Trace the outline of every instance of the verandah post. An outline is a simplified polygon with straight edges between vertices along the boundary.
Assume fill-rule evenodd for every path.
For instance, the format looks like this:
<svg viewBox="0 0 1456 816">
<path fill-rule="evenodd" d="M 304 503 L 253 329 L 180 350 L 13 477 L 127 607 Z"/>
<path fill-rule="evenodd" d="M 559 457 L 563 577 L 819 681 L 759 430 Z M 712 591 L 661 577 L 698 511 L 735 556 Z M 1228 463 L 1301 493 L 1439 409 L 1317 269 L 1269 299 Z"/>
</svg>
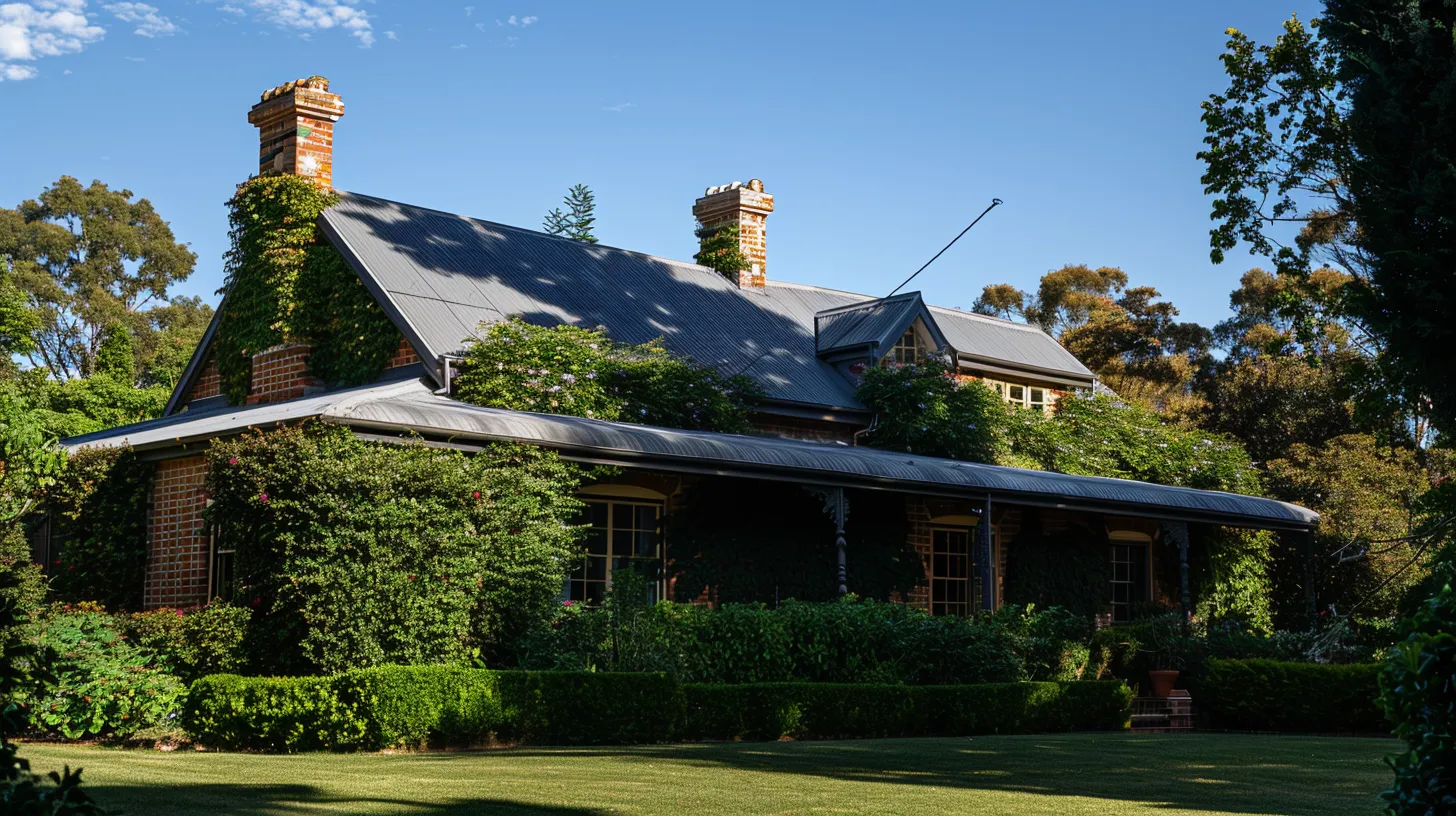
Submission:
<svg viewBox="0 0 1456 816">
<path fill-rule="evenodd" d="M 987 495 L 982 508 L 982 519 L 979 527 L 980 535 L 979 559 L 980 563 L 981 602 L 982 608 L 988 611 L 994 611 L 994 594 L 992 560 L 993 556 L 992 509 L 991 499 Z"/>
</svg>

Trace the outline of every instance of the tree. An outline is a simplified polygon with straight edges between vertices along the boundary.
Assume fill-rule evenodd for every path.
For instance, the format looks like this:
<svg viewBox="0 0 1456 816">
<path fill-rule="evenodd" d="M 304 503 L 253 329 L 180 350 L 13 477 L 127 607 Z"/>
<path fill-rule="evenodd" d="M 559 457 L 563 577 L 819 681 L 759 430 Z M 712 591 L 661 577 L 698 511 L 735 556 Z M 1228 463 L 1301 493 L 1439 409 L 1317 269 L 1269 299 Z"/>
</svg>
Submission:
<svg viewBox="0 0 1456 816">
<path fill-rule="evenodd" d="M 1007 452 L 1006 428 L 1009 409 L 998 394 L 980 382 L 958 377 L 946 362 L 931 357 L 914 364 L 873 366 L 864 370 L 856 395 L 862 404 L 874 411 L 875 419 L 863 442 L 870 446 L 909 453 L 988 463 L 998 462 Z"/>
<path fill-rule="evenodd" d="M 585 184 L 578 184 L 571 187 L 563 200 L 567 208 L 565 213 L 559 208 L 555 208 L 548 212 L 543 224 L 543 231 L 551 235 L 558 235 L 587 243 L 595 244 L 599 241 L 592 232 L 595 219 L 594 212 L 594 194 Z"/>
<path fill-rule="evenodd" d="M 1359 227 L 1355 236 L 1364 265 L 1361 284 L 1352 294 L 1352 306 L 1385 341 L 1391 371 L 1409 390 L 1429 397 L 1437 427 L 1456 428 L 1456 358 L 1451 354 L 1456 328 L 1451 319 L 1456 302 L 1456 154 L 1451 134 L 1456 122 L 1456 58 L 1450 33 L 1456 24 L 1456 9 L 1448 4 L 1397 0 L 1326 0 L 1326 22 L 1321 28 L 1331 50 L 1339 55 L 1338 77 L 1349 103 L 1345 120 L 1349 159 L 1346 171 L 1350 218 Z"/>
<path fill-rule="evenodd" d="M 178 242 L 147 199 L 134 200 L 131 190 L 113 190 L 98 180 L 85 188 L 73 177 L 63 176 L 34 200 L 23 201 L 15 210 L 0 208 L 0 254 L 13 264 L 18 286 L 26 293 L 42 324 L 36 335 L 36 346 L 27 354 L 34 365 L 45 367 L 54 378 L 62 380 L 89 374 L 109 323 L 131 321 L 148 306 L 166 303 L 170 286 L 190 276 L 197 256 Z"/>
<path fill-rule="evenodd" d="M 1330 439 L 1324 445 L 1293 444 L 1282 458 L 1269 462 L 1266 483 L 1275 497 L 1307 506 L 1321 514 L 1317 540 L 1322 557 L 1317 561 L 1320 600 L 1343 611 L 1358 603 L 1364 615 L 1391 616 L 1406 590 L 1423 579 L 1431 559 L 1418 541 L 1400 541 L 1418 530 L 1426 516 L 1425 498 L 1432 488 L 1450 476 L 1450 456 L 1443 450 L 1421 458 L 1409 448 L 1389 447 L 1369 434 L 1350 434 Z"/>
<path fill-rule="evenodd" d="M 716 271 L 731 282 L 738 283 L 739 273 L 749 270 L 751 265 L 747 256 L 741 249 L 741 226 L 736 222 L 728 221 L 712 226 L 696 225 L 695 234 L 701 245 L 694 257 L 695 262 Z"/>
<path fill-rule="evenodd" d="M 973 307 L 974 312 L 1028 321 L 1054 337 L 1120 395 L 1154 407 L 1164 408 L 1182 398 L 1211 341 L 1210 332 L 1197 324 L 1176 321 L 1179 311 L 1152 287 L 1127 288 L 1130 278 L 1119 268 L 1069 265 L 1043 275 L 1036 293 L 1021 292 L 1009 284 L 987 285 Z"/>
</svg>

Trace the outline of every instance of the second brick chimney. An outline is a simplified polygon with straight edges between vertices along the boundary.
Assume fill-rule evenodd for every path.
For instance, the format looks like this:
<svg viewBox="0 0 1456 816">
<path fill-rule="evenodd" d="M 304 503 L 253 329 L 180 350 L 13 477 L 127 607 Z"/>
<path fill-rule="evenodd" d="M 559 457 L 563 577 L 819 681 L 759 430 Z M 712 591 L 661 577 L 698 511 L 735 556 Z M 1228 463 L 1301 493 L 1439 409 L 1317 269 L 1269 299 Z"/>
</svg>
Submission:
<svg viewBox="0 0 1456 816">
<path fill-rule="evenodd" d="M 311 178 L 326 188 L 332 185 L 333 124 L 344 114 L 344 108 L 340 96 L 329 92 L 329 81 L 320 75 L 285 83 L 263 93 L 260 100 L 249 112 L 248 120 L 260 130 L 259 175 L 294 174 Z"/>
<path fill-rule="evenodd" d="M 750 269 L 739 273 L 739 287 L 766 287 L 766 218 L 774 210 L 774 197 L 765 193 L 762 180 L 752 179 L 746 186 L 738 182 L 707 189 L 703 197 L 697 199 L 693 207 L 694 216 L 702 226 L 711 227 L 727 223 L 738 223 L 741 249 L 750 262 Z"/>
</svg>

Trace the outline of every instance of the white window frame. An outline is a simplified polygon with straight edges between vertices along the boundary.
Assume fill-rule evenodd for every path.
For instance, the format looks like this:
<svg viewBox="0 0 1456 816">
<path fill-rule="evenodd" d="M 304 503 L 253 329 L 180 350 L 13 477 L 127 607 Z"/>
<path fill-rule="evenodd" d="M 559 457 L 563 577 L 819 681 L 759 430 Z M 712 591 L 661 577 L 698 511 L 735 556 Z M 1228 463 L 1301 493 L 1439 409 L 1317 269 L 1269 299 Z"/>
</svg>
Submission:
<svg viewBox="0 0 1456 816">
<path fill-rule="evenodd" d="M 1115 531 L 1109 535 L 1110 593 L 1111 622 L 1116 623 L 1131 622 L 1133 605 L 1142 601 L 1134 600 L 1135 595 L 1141 594 L 1144 601 L 1152 597 L 1151 537 L 1133 532 Z M 1134 581 L 1135 567 L 1140 568 L 1144 574 L 1140 593 L 1133 591 L 1138 582 Z M 1126 587 L 1124 601 L 1118 598 L 1118 587 Z M 1119 567 L 1125 568 L 1120 578 Z M 1128 557 L 1120 558 L 1125 553 Z"/>
<path fill-rule="evenodd" d="M 915 363 L 922 356 L 923 346 L 918 333 L 913 325 L 896 341 L 888 357 L 892 362 L 904 365 Z"/>
<path fill-rule="evenodd" d="M 966 617 L 978 607 L 976 564 L 977 529 L 972 527 L 944 525 L 930 526 L 930 577 L 929 596 L 930 610 L 933 615 L 944 615 L 948 614 Z M 943 553 L 937 548 L 937 537 L 965 536 L 964 569 L 962 575 L 941 574 L 945 572 L 955 572 L 950 567 L 950 558 L 961 558 L 961 554 L 947 550 Z M 946 589 L 957 588 L 962 589 L 962 600 L 937 600 L 937 592 L 942 586 Z M 938 556 L 943 554 L 947 557 L 946 568 L 942 570 Z"/>
</svg>

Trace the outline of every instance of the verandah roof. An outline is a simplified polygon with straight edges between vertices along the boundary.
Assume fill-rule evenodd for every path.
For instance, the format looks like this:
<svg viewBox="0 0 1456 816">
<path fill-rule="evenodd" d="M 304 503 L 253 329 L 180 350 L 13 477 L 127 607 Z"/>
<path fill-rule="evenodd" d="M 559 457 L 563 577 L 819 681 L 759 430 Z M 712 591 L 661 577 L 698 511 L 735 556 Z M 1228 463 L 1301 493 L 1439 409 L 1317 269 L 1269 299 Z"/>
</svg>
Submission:
<svg viewBox="0 0 1456 816">
<path fill-rule="evenodd" d="M 185 413 L 64 441 L 68 448 L 130 444 L 134 449 L 160 451 L 201 447 L 211 438 L 314 417 L 369 433 L 391 435 L 417 433 L 429 439 L 468 447 L 494 441 L 514 441 L 556 449 L 569 459 L 674 472 L 712 474 L 989 499 L 999 501 L 1269 529 L 1308 530 L 1318 523 L 1318 515 L 1304 507 L 1262 498 L 1108 478 L 1069 475 L 890 452 L 871 448 L 829 445 L 774 438 L 683 430 L 472 406 L 437 394 L 422 379 L 361 387 L 283 403 Z"/>
</svg>

